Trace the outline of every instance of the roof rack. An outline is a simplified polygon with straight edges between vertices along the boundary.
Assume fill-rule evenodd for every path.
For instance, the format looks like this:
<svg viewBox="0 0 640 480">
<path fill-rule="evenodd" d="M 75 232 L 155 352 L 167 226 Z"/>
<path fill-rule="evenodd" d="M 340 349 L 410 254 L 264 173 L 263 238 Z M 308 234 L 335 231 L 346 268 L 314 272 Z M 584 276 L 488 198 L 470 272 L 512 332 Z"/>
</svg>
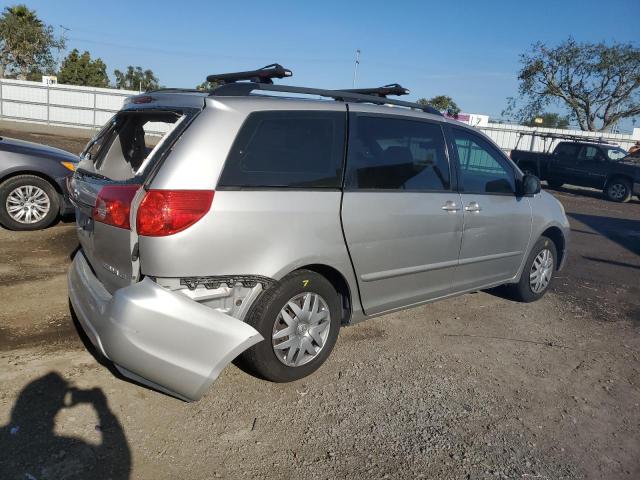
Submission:
<svg viewBox="0 0 640 480">
<path fill-rule="evenodd" d="M 549 151 L 553 144 L 553 140 L 561 140 L 586 143 L 590 143 L 608 145 L 618 145 L 617 143 L 605 140 L 604 138 L 589 137 L 585 137 L 577 135 L 546 132 L 538 132 L 534 130 L 532 131 L 522 131 L 518 132 L 518 138 L 514 149 L 517 149 L 522 138 L 526 136 L 531 136 L 540 138 L 543 140 L 545 151 Z M 552 141 L 547 146 L 547 140 L 551 139 Z"/>
<path fill-rule="evenodd" d="M 165 93 L 207 93 L 207 90 L 196 89 L 182 88 L 178 88 L 167 87 L 163 88 L 160 88 L 143 92 L 140 94 L 158 93 L 156 92 Z"/>
<path fill-rule="evenodd" d="M 280 64 L 274 63 L 256 70 L 229 73 L 215 74 L 208 75 L 206 79 L 209 82 L 215 82 L 223 85 L 227 84 L 231 84 L 241 80 L 247 80 L 254 83 L 263 84 L 273 84 L 273 78 L 283 78 L 292 76 L 292 71 L 281 66 Z"/>
<path fill-rule="evenodd" d="M 251 82 L 236 83 L 224 84 L 214 89 L 210 94 L 212 96 L 247 96 L 252 92 L 257 90 L 300 94 L 315 95 L 340 101 L 347 101 L 399 106 L 420 110 L 429 113 L 442 116 L 441 112 L 429 105 L 424 105 L 411 102 L 389 99 L 383 96 L 358 93 L 358 89 L 350 91 L 346 90 L 331 90 L 303 87 L 270 84 Z"/>
<path fill-rule="evenodd" d="M 407 95 L 410 93 L 410 90 L 401 86 L 401 85 L 396 83 L 392 84 L 385 85 L 381 87 L 371 88 L 347 89 L 343 89 L 340 91 L 352 93 L 357 93 L 365 95 L 371 95 L 380 97 L 385 98 L 390 95 L 398 96 Z"/>
</svg>

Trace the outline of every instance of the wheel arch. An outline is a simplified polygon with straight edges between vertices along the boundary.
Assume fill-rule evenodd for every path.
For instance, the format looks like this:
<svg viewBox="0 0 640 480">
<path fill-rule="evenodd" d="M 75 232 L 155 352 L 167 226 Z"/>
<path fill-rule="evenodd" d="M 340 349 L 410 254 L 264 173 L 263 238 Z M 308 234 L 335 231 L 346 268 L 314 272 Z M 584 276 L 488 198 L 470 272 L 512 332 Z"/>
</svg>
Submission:
<svg viewBox="0 0 640 480">
<path fill-rule="evenodd" d="M 622 173 L 612 173 L 607 179 L 605 183 L 605 188 L 607 188 L 610 183 L 615 180 L 618 179 L 624 180 L 631 184 L 632 187 L 633 183 L 633 178 L 626 174 Z"/>
<path fill-rule="evenodd" d="M 38 177 L 50 183 L 57 193 L 61 195 L 64 193 L 62 189 L 58 183 L 54 178 L 47 174 L 40 171 L 32 170 L 18 170 L 12 171 L 1 177 L 0 178 L 0 184 L 12 178 L 23 175 L 30 175 Z"/>
<path fill-rule="evenodd" d="M 300 267 L 293 271 L 302 270 L 310 270 L 321 275 L 327 279 L 337 291 L 341 298 L 342 314 L 341 324 L 344 325 L 350 323 L 353 309 L 352 296 L 351 290 L 347 281 L 343 274 L 335 268 L 325 264 L 315 263 L 317 264 L 309 264 Z"/>
<path fill-rule="evenodd" d="M 550 238 L 553 242 L 556 249 L 558 256 L 558 260 L 556 266 L 557 271 L 563 263 L 565 259 L 564 257 L 566 253 L 565 250 L 566 240 L 562 231 L 559 227 L 554 226 L 550 226 L 540 234 L 543 236 Z"/>
</svg>

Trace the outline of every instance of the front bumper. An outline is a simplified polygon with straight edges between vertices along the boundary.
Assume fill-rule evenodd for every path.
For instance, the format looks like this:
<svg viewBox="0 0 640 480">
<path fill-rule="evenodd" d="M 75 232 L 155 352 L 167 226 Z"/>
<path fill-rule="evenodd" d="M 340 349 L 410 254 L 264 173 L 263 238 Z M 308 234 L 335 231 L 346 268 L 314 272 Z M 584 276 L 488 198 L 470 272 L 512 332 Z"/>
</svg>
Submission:
<svg viewBox="0 0 640 480">
<path fill-rule="evenodd" d="M 199 400 L 224 367 L 243 351 L 262 340 L 262 336 L 250 326 L 230 316 L 202 305 L 179 293 L 169 291 L 147 278 L 133 285 L 117 290 L 112 297 L 93 273 L 82 251 L 76 254 L 68 275 L 69 297 L 79 321 L 90 340 L 103 355 L 113 362 L 120 372 L 126 377 L 188 401 Z"/>
<path fill-rule="evenodd" d="M 633 194 L 639 197 L 640 197 L 640 182 L 637 182 L 633 183 Z"/>
</svg>

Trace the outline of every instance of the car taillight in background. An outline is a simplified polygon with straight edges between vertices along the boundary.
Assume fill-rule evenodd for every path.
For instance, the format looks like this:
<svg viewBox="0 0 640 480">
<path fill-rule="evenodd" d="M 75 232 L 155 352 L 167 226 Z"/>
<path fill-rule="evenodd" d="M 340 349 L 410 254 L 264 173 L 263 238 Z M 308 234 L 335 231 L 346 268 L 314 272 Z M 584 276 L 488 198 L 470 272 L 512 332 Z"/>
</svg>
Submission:
<svg viewBox="0 0 640 480">
<path fill-rule="evenodd" d="M 130 213 L 131 203 L 140 186 L 135 183 L 130 185 L 109 185 L 102 187 L 97 197 L 95 205 L 92 212 L 92 216 L 95 221 L 106 224 L 125 229 L 130 229 Z"/>
<path fill-rule="evenodd" d="M 168 236 L 184 230 L 198 221 L 210 210 L 215 191 L 199 190 L 148 190 L 138 208 L 136 225 L 137 233 L 144 236 Z"/>
</svg>

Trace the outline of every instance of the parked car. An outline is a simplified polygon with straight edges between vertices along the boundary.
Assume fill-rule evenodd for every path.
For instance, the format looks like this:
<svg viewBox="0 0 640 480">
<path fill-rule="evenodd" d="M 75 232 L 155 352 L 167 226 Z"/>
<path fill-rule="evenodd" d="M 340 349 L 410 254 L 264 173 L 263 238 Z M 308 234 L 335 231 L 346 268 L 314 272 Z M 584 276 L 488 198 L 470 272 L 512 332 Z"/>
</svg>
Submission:
<svg viewBox="0 0 640 480">
<path fill-rule="evenodd" d="M 79 160 L 77 156 L 63 150 L 30 142 L 0 137 L 0 223 L 3 227 L 13 230 L 35 230 L 44 228 L 50 225 L 61 215 L 73 213 L 74 209 L 68 198 L 66 187 L 66 178 L 72 174 Z"/>
<path fill-rule="evenodd" d="M 133 97 L 88 146 L 70 183 L 81 247 L 75 257 L 68 277 L 70 301 L 88 338 L 125 376 L 187 400 L 199 399 L 224 367 L 236 357 L 243 367 L 270 381 L 285 382 L 308 376 L 328 358 L 342 325 L 459 294 L 507 284 L 515 298 L 527 302 L 539 299 L 548 290 L 553 273 L 565 263 L 569 226 L 560 202 L 541 190 L 537 177 L 524 175 L 487 136 L 463 124 L 443 117 L 431 107 L 350 91 L 332 91 L 261 83 L 284 72 L 275 67 L 266 70 L 208 77 L 209 81 L 229 82 L 210 92 L 162 90 Z M 250 94 L 255 91 L 321 95 L 328 100 Z M 162 123 L 167 133 L 159 139 L 150 133 Z"/>
<path fill-rule="evenodd" d="M 553 152 L 549 153 L 513 150 L 510 155 L 512 160 L 523 170 L 536 175 L 542 180 L 546 180 L 551 187 L 559 187 L 566 184 L 601 189 L 608 199 L 618 202 L 628 202 L 633 195 L 640 196 L 640 162 L 630 157 L 624 149 L 612 144 L 587 142 L 566 141 L 558 143 Z"/>
</svg>

